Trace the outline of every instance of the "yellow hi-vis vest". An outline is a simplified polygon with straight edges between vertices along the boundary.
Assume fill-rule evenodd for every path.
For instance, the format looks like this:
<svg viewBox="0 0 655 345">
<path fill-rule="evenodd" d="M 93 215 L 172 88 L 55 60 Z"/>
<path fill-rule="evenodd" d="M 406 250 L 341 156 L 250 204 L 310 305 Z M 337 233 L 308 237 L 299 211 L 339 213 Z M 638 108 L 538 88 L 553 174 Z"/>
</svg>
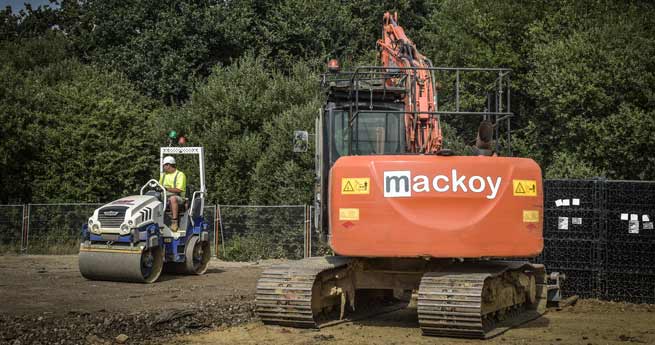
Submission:
<svg viewBox="0 0 655 345">
<path fill-rule="evenodd" d="M 178 170 L 172 173 L 164 173 L 160 175 L 159 183 L 166 188 L 176 188 L 182 191 L 179 195 L 180 197 L 185 198 L 186 184 L 187 181 L 186 176 L 182 171 Z"/>
</svg>

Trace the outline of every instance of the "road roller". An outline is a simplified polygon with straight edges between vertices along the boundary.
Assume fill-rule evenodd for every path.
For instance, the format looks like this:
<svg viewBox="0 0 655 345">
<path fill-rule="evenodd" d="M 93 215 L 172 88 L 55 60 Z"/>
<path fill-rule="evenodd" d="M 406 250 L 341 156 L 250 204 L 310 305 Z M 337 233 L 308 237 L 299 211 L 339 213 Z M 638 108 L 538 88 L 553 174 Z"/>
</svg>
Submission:
<svg viewBox="0 0 655 345">
<path fill-rule="evenodd" d="M 79 254 L 79 270 L 86 279 L 149 283 L 157 281 L 162 271 L 185 274 L 200 275 L 206 272 L 211 254 L 208 229 L 208 225 L 203 216 L 204 203 L 206 194 L 204 166 L 204 153 L 202 147 L 161 147 L 160 152 L 160 170 L 165 155 L 194 155 L 198 156 L 200 189 L 194 191 L 192 187 L 187 186 L 184 202 L 178 209 L 178 229 L 174 230 L 166 189 L 155 179 L 150 180 L 140 189 L 140 194 L 124 197 L 99 207 L 82 227 L 82 241 Z"/>
</svg>

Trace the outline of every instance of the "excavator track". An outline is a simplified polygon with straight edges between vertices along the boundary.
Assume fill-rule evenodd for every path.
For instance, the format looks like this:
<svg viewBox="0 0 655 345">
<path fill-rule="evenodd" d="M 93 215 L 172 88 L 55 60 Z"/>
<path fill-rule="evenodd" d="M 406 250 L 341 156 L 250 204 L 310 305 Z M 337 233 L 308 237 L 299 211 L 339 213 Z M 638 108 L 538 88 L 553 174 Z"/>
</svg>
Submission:
<svg viewBox="0 0 655 345">
<path fill-rule="evenodd" d="M 543 266 L 517 262 L 487 262 L 466 266 L 456 265 L 444 271 L 426 273 L 421 280 L 418 297 L 418 310 L 419 324 L 424 335 L 447 337 L 487 339 L 500 334 L 510 328 L 539 317 L 545 308 L 545 275 Z M 522 276 L 523 283 L 528 282 L 524 287 L 517 281 L 512 281 L 512 277 Z M 505 299 L 506 303 L 498 305 L 494 299 L 503 300 L 499 296 L 510 297 Z M 523 299 L 520 294 L 525 294 Z M 514 292 L 509 291 L 513 288 Z"/>
<path fill-rule="evenodd" d="M 330 278 L 331 271 L 346 267 L 352 259 L 345 257 L 314 257 L 279 265 L 275 265 L 263 272 L 257 284 L 256 305 L 256 313 L 265 324 L 295 327 L 300 328 L 316 328 L 320 327 L 319 318 L 320 307 L 317 307 L 317 299 L 321 298 L 321 280 Z"/>
</svg>

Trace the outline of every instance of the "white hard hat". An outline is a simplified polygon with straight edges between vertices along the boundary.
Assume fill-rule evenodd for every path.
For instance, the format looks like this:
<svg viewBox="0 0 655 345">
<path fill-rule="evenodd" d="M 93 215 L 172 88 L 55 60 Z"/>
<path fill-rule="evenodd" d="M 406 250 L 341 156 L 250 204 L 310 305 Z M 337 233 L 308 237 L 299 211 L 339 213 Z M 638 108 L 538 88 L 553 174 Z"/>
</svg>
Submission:
<svg viewBox="0 0 655 345">
<path fill-rule="evenodd" d="M 164 157 L 162 165 L 168 164 L 175 165 L 176 163 L 175 158 L 171 156 L 168 156 Z"/>
</svg>

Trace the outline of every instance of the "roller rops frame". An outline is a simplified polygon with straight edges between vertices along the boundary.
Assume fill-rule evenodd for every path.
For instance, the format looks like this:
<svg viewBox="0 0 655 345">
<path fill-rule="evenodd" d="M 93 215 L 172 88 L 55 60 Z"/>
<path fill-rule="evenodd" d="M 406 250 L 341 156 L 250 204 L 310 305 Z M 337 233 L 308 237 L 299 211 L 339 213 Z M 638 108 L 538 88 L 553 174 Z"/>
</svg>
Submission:
<svg viewBox="0 0 655 345">
<path fill-rule="evenodd" d="M 201 209 L 204 209 L 205 203 L 205 199 L 204 197 L 206 193 L 205 176 L 204 151 L 203 147 L 160 147 L 160 160 L 159 169 L 160 175 L 163 174 L 163 166 L 161 163 L 166 155 L 198 155 L 199 172 L 200 190 L 193 192 L 191 203 L 193 209 L 194 208 L 196 197 L 199 197 L 201 201 L 200 204 Z"/>
</svg>

